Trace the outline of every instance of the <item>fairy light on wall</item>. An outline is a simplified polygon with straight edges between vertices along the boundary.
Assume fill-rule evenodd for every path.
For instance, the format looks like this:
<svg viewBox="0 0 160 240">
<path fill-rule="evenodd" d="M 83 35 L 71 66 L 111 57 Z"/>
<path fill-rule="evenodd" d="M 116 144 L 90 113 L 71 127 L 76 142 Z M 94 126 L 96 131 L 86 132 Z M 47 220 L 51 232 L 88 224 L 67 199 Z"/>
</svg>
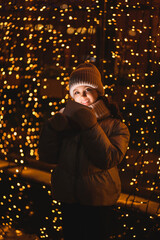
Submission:
<svg viewBox="0 0 160 240">
<path fill-rule="evenodd" d="M 70 72 L 81 62 L 85 60 L 94 62 L 103 67 L 106 96 L 112 95 L 119 103 L 131 132 L 131 143 L 129 149 L 134 148 L 139 153 L 135 161 L 131 150 L 126 157 L 126 165 L 121 171 L 125 173 L 130 169 L 136 170 L 135 176 L 130 179 L 129 186 L 136 193 L 141 192 L 141 182 L 153 167 L 156 178 L 152 180 L 146 179 L 147 190 L 153 195 L 156 189 L 156 199 L 160 198 L 158 192 L 159 188 L 158 183 L 160 176 L 159 159 L 152 159 L 152 154 L 159 154 L 159 128 L 157 97 L 160 93 L 159 84 L 154 75 L 159 69 L 160 62 L 159 57 L 160 53 L 159 46 L 160 27 L 159 20 L 159 3 L 155 1 L 146 1 L 140 0 L 133 4 L 129 0 L 121 1 L 104 1 L 107 10 L 103 10 L 102 2 L 97 0 L 81 1 L 68 3 L 58 2 L 27 0 L 23 1 L 11 1 L 0 2 L 0 37 L 1 43 L 0 50 L 0 100 L 1 104 L 0 115 L 0 139 L 1 157 L 6 160 L 12 158 L 15 163 L 23 166 L 28 157 L 38 160 L 38 141 L 43 119 L 54 115 L 65 103 L 69 96 L 66 90 Z M 4 222 L 11 225 L 14 217 L 21 218 L 22 211 L 15 202 L 8 208 L 9 214 L 3 217 Z M 101 42 L 98 42 L 99 32 L 104 14 L 106 16 L 104 25 L 105 37 L 104 59 L 100 59 L 100 52 Z M 23 186 L 16 186 L 11 184 L 11 191 L 10 196 L 4 195 L 0 205 L 4 205 L 6 200 L 12 202 L 14 189 L 19 187 L 19 197 L 23 199 Z M 55 217 L 53 221 L 54 228 L 60 231 L 61 226 L 56 224 L 61 215 L 58 211 L 57 202 L 53 202 L 53 213 Z M 42 238 L 47 234 L 45 226 L 41 227 Z M 124 229 L 130 228 L 124 222 Z M 26 209 L 30 209 L 31 205 L 27 205 Z M 16 212 L 16 215 L 12 216 L 11 212 Z M 10 177 L 10 182 L 16 179 Z M 134 230 L 131 225 L 130 231 Z"/>
<path fill-rule="evenodd" d="M 23 3 L 20 1 L 5 1 L 5 3 L 1 3 L 0 32 L 1 46 L 0 65 L 1 91 L 0 89 L 1 99 L 1 119 L 0 128 L 1 140 L 0 144 L 1 150 L 1 157 L 6 160 L 11 159 L 17 164 L 23 166 L 27 158 L 38 159 L 38 143 L 42 120 L 46 116 L 48 117 L 54 114 L 59 108 L 68 99 L 68 95 L 64 90 L 68 84 L 68 78 L 71 71 L 79 62 L 89 59 L 96 60 L 96 28 L 98 21 L 97 14 L 94 7 L 99 8 L 98 1 L 90 1 L 94 6 L 87 6 L 82 1 L 82 6 L 72 6 L 66 4 L 27 0 Z M 29 202 L 23 209 L 19 205 L 24 200 L 28 186 L 21 186 L 21 182 L 17 182 L 16 180 L 19 173 L 17 168 L 17 172 L 14 177 L 9 177 L 10 187 L 10 196 L 4 195 L 1 200 L 1 206 L 6 205 L 7 200 L 10 203 L 7 210 L 9 214 L 1 216 L 2 225 L 11 225 L 23 216 L 22 212 L 28 211 L 28 215 L 34 215 L 34 210 Z M 59 219 L 61 219 L 61 213 L 58 209 L 59 203 L 53 201 L 52 205 L 53 209 L 53 227 L 58 233 L 61 229 L 61 221 L 59 224 Z M 47 231 L 45 225 L 40 227 L 40 234 L 41 238 L 47 237 Z M 47 215 L 44 220 L 46 225 L 52 220 Z M 49 92 L 50 88 L 50 83 L 54 92 Z M 12 196 L 17 192 L 18 199 Z M 49 197 L 51 195 L 50 191 L 47 191 Z M 43 186 L 44 191 L 47 187 Z"/>
<path fill-rule="evenodd" d="M 128 1 L 126 6 L 124 2 L 120 2 L 111 7 L 108 3 L 109 14 L 109 18 L 107 22 L 107 37 L 108 45 L 115 41 L 115 51 L 113 48 L 110 59 L 106 58 L 106 68 L 109 68 L 108 64 L 112 63 L 114 67 L 114 74 L 109 74 L 105 70 L 105 77 L 108 82 L 108 79 L 111 86 L 114 82 L 114 89 L 113 93 L 116 99 L 121 101 L 120 104 L 124 113 L 126 122 L 130 128 L 131 134 L 131 139 L 130 148 L 135 148 L 138 152 L 137 158 L 132 156 L 131 152 L 129 156 L 126 156 L 126 169 L 122 169 L 122 171 L 127 171 L 127 168 L 132 169 L 137 173 L 130 181 L 130 188 L 137 194 L 142 191 L 141 183 L 146 178 L 146 174 L 151 173 L 151 168 L 154 173 L 156 180 L 146 180 L 147 188 L 151 192 L 152 198 L 154 194 L 157 202 L 159 198 L 159 193 L 155 194 L 156 189 L 159 189 L 158 183 L 159 179 L 159 165 L 157 160 L 159 153 L 158 147 L 159 143 L 158 135 L 159 131 L 158 124 L 158 105 L 157 103 L 159 91 L 158 75 L 159 71 L 159 56 L 160 52 L 158 48 L 159 26 L 159 21 L 158 14 L 160 5 L 153 6 L 149 0 L 145 5 L 143 1 L 133 4 Z M 113 71 L 111 67 L 108 71 Z M 132 163 L 132 158 L 136 161 Z M 121 93 L 121 97 L 117 96 Z"/>
</svg>

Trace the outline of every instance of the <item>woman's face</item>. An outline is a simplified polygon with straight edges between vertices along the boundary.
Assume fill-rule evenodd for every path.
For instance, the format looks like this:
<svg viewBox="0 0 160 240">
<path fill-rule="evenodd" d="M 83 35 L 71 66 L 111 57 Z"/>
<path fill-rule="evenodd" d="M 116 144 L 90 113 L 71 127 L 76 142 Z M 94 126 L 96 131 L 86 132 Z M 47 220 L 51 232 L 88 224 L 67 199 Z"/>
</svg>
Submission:
<svg viewBox="0 0 160 240">
<path fill-rule="evenodd" d="M 77 102 L 84 105 L 88 106 L 94 103 L 94 101 L 95 103 L 98 97 L 98 94 L 96 90 L 91 87 L 87 86 L 78 86 L 74 89 L 73 94 L 73 95 L 75 102 Z"/>
</svg>

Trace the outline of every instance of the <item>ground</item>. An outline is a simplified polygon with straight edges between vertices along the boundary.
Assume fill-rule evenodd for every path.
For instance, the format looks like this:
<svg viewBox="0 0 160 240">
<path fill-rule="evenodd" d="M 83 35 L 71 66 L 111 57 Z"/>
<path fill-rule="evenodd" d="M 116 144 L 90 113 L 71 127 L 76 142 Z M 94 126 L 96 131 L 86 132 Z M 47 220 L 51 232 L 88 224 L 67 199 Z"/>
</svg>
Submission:
<svg viewBox="0 0 160 240">
<path fill-rule="evenodd" d="M 27 234 L 18 229 L 16 229 L 6 226 L 2 227 L 4 226 L 0 226 L 0 240 L 40 240 L 39 237 L 34 234 Z"/>
</svg>

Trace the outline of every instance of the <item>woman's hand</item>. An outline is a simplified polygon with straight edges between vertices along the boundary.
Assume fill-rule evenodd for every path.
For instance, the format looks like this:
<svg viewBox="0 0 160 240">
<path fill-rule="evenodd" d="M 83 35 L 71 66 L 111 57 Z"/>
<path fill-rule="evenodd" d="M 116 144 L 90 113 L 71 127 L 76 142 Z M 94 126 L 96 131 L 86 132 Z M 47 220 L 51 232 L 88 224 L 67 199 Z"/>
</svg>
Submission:
<svg viewBox="0 0 160 240">
<path fill-rule="evenodd" d="M 94 113 L 90 108 L 76 102 L 69 100 L 63 113 L 64 113 L 64 115 L 76 123 L 81 128 L 79 129 L 85 130 L 93 127 L 97 123 L 97 119 Z"/>
<path fill-rule="evenodd" d="M 49 122 L 52 128 L 57 131 L 62 131 L 66 129 L 67 129 L 68 125 L 68 120 L 66 116 L 64 114 L 60 113 L 56 113 L 54 116 L 49 119 Z"/>
</svg>

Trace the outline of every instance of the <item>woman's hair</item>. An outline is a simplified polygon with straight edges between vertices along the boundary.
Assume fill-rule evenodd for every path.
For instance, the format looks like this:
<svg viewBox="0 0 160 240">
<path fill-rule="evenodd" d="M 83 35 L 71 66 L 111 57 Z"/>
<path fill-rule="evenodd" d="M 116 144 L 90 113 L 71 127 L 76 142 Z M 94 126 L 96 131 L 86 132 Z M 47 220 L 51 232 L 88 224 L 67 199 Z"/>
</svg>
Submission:
<svg viewBox="0 0 160 240">
<path fill-rule="evenodd" d="M 110 99 L 104 96 L 100 96 L 99 99 L 102 99 L 105 104 L 110 111 L 111 115 L 115 118 L 122 120 L 123 118 L 123 117 L 120 111 L 119 107 L 116 102 L 114 102 Z"/>
</svg>

